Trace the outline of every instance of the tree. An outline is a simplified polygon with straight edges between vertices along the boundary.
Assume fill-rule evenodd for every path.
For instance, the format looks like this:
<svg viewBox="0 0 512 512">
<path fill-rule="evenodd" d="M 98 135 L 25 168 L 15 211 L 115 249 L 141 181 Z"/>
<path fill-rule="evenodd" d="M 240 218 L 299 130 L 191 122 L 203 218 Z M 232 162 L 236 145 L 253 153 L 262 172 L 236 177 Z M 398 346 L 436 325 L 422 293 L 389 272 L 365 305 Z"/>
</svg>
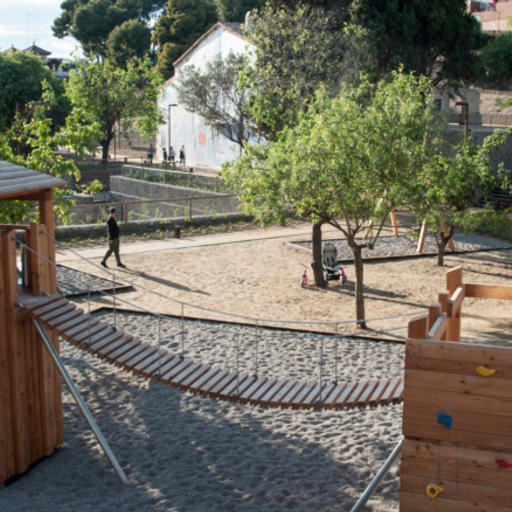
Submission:
<svg viewBox="0 0 512 512">
<path fill-rule="evenodd" d="M 81 117 L 83 124 L 94 122 L 100 124 L 102 137 L 98 140 L 102 147 L 102 163 L 107 164 L 110 143 L 114 134 L 114 127 L 117 122 L 125 130 L 133 126 L 142 136 L 151 137 L 156 132 L 158 125 L 162 121 L 162 117 L 157 108 L 157 100 L 162 79 L 147 57 L 137 62 L 129 62 L 126 69 L 117 68 L 107 61 L 101 62 L 90 61 L 80 65 L 71 73 L 67 92 L 71 101 L 73 113 L 77 119 Z"/>
<path fill-rule="evenodd" d="M 56 37 L 61 38 L 71 35 L 80 42 L 85 53 L 103 57 L 107 56 L 108 40 L 113 30 L 129 20 L 136 20 L 146 23 L 154 12 L 162 8 L 165 4 L 165 0 L 64 0 L 61 5 L 62 13 L 54 20 L 52 31 Z M 132 39 L 132 50 L 136 52 L 140 44 L 138 40 Z"/>
<path fill-rule="evenodd" d="M 293 125 L 298 112 L 307 110 L 309 100 L 315 91 L 321 84 L 335 94 L 342 80 L 354 66 L 354 62 L 344 57 L 360 43 L 360 32 L 343 30 L 348 15 L 347 2 L 341 2 L 336 9 L 329 9 L 302 5 L 296 8 L 286 7 L 273 8 L 268 5 L 251 18 L 251 29 L 248 34 L 250 41 L 254 43 L 256 60 L 252 68 L 248 69 L 243 83 L 251 91 L 250 110 L 259 127 L 260 133 L 271 141 L 283 127 Z"/>
<path fill-rule="evenodd" d="M 158 46 L 157 57 L 157 68 L 166 79 L 173 75 L 174 71 L 173 63 L 201 36 L 213 25 L 218 21 L 215 3 L 211 0 L 196 0 L 192 2 L 188 0 L 169 0 L 167 7 L 156 23 L 153 35 L 153 42 Z"/>
<path fill-rule="evenodd" d="M 60 178 L 76 182 L 80 181 L 80 172 L 73 161 L 65 159 L 56 152 L 59 146 L 71 146 L 80 153 L 86 149 L 91 149 L 91 142 L 96 134 L 97 126 L 93 124 L 86 127 L 79 133 L 80 143 L 72 138 L 72 123 L 56 132 L 53 129 L 53 123 L 49 114 L 56 101 L 55 95 L 51 85 L 43 79 L 41 98 L 37 101 L 30 102 L 25 110 L 17 113 L 14 121 L 7 132 L 0 134 L 0 160 L 7 161 Z M 29 218 L 35 221 L 37 212 L 32 201 L 0 201 L 0 223 L 16 224 L 25 221 Z M 65 193 L 70 191 L 55 190 L 55 212 L 66 221 L 69 217 L 69 208 L 72 202 L 64 198 Z M 100 189 L 101 185 L 97 181 L 92 183 L 86 191 L 94 192 Z M 17 155 L 13 150 L 13 144 L 21 150 Z"/>
<path fill-rule="evenodd" d="M 352 22 L 359 24 L 368 31 L 373 42 L 372 51 L 372 76 L 379 79 L 403 64 L 405 71 L 413 71 L 432 78 L 434 85 L 446 80 L 452 82 L 468 82 L 480 76 L 479 50 L 484 46 L 486 40 L 475 17 L 467 11 L 467 2 L 463 0 L 435 0 L 428 2 L 421 0 L 362 0 L 353 3 Z"/>
<path fill-rule="evenodd" d="M 444 154 L 440 151 L 436 152 L 424 168 L 417 183 L 416 193 L 411 195 L 408 204 L 410 211 L 414 213 L 417 219 L 421 221 L 425 220 L 427 226 L 434 232 L 437 245 L 437 262 L 439 266 L 443 266 L 446 246 L 452 238 L 457 226 L 463 224 L 463 218 L 468 210 L 475 204 L 480 194 L 484 194 L 496 186 L 507 186 L 507 179 L 504 173 L 502 163 L 496 166 L 492 165 L 489 159 L 490 153 L 498 148 L 505 141 L 505 133 L 496 131 L 490 136 L 486 137 L 481 145 L 474 144 L 469 140 L 464 140 L 455 146 L 449 154 Z"/>
<path fill-rule="evenodd" d="M 318 256 L 321 252 L 315 232 L 325 222 L 339 229 L 353 252 L 356 278 L 356 317 L 359 327 L 366 328 L 363 288 L 364 282 L 362 249 L 372 249 L 390 212 L 400 208 L 413 189 L 418 172 L 428 160 L 432 144 L 428 143 L 433 127 L 431 110 L 425 104 L 432 91 L 429 79 L 395 73 L 389 82 L 381 81 L 374 87 L 365 79 L 358 87 L 344 85 L 337 97 L 331 100 L 328 92 L 317 93 L 307 113 L 299 113 L 296 126 L 284 128 L 273 143 L 251 149 L 236 162 L 224 170 L 225 177 L 239 192 L 247 210 L 265 224 L 281 220 L 291 212 L 313 223 L 313 253 Z M 374 223 L 374 233 L 368 238 L 360 237 L 370 221 Z M 321 267 L 316 257 L 313 263 L 315 275 Z"/>
<path fill-rule="evenodd" d="M 193 65 L 185 67 L 177 82 L 178 101 L 190 111 L 201 115 L 209 126 L 240 146 L 241 152 L 254 129 L 250 122 L 247 111 L 248 91 L 238 85 L 240 72 L 247 59 L 244 56 L 230 53 L 224 61 L 220 54 L 206 64 L 206 69 L 203 73 Z"/>
<path fill-rule="evenodd" d="M 218 0 L 217 2 L 219 17 L 220 21 L 231 22 L 244 22 L 246 13 L 253 10 L 265 6 L 265 0 Z"/>
<path fill-rule="evenodd" d="M 509 88 L 512 80 L 512 34 L 509 32 L 502 32 L 489 40 L 487 44 L 482 50 L 481 58 L 485 74 L 485 80 L 490 86 L 505 89 Z"/>
<path fill-rule="evenodd" d="M 117 66 L 125 68 L 128 62 L 135 59 L 140 59 L 149 52 L 151 43 L 151 31 L 145 24 L 138 20 L 133 19 L 126 21 L 113 29 L 109 35 L 106 43 L 107 47 L 106 54 L 109 60 Z"/>
<path fill-rule="evenodd" d="M 41 99 L 43 90 L 42 83 L 46 80 L 55 92 L 56 100 L 52 106 L 50 114 L 54 120 L 54 126 L 62 124 L 66 114 L 69 110 L 69 103 L 64 95 L 64 84 L 56 78 L 50 69 L 44 65 L 40 57 L 33 54 L 19 51 L 11 51 L 6 54 L 0 52 L 0 131 L 7 129 L 14 120 L 17 106 L 21 112 L 29 102 Z"/>
</svg>

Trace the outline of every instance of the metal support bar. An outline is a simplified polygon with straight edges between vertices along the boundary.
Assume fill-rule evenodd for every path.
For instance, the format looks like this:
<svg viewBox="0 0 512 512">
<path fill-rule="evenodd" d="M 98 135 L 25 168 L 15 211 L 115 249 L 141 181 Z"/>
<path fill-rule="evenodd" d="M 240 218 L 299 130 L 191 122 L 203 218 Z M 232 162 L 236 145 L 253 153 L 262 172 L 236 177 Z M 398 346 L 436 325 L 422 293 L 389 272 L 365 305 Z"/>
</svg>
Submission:
<svg viewBox="0 0 512 512">
<path fill-rule="evenodd" d="M 107 442 L 83 399 L 66 370 L 56 350 L 44 329 L 40 325 L 37 320 L 33 319 L 34 324 L 43 341 L 45 346 L 56 365 L 59 371 L 82 413 L 92 429 L 95 436 L 119 477 L 124 484 L 128 485 L 129 481 Z"/>
<path fill-rule="evenodd" d="M 398 456 L 399 456 L 402 446 L 402 440 L 400 440 L 394 448 L 373 479 L 367 487 L 361 496 L 352 508 L 350 512 L 358 512 L 362 510 L 368 500 L 372 495 L 375 489 L 380 483 L 384 477 L 388 472 Z"/>
</svg>

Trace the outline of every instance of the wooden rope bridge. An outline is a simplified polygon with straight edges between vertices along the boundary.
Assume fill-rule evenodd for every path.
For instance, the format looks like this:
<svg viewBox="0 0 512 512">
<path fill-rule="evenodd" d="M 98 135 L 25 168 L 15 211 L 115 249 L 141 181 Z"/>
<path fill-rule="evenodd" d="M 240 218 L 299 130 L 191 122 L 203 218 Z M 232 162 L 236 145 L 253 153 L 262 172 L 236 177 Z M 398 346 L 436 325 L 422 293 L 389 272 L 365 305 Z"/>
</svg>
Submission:
<svg viewBox="0 0 512 512">
<path fill-rule="evenodd" d="M 30 317 L 49 331 L 58 335 L 72 344 L 137 375 L 178 389 L 183 392 L 188 391 L 215 399 L 274 408 L 312 409 L 316 410 L 373 407 L 401 402 L 403 398 L 403 378 L 399 377 L 340 383 L 309 383 L 297 380 L 277 379 L 224 369 L 218 366 L 198 362 L 136 339 L 82 311 L 60 295 L 40 296 L 26 296 L 20 305 Z"/>
</svg>

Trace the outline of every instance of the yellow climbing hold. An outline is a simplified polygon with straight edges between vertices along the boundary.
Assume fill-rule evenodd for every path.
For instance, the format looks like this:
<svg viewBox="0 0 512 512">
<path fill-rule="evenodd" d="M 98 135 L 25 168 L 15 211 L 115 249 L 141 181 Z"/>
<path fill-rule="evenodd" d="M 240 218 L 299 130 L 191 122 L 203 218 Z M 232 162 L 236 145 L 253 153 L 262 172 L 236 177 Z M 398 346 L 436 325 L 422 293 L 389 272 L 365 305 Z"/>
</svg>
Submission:
<svg viewBox="0 0 512 512">
<path fill-rule="evenodd" d="M 495 369 L 491 369 L 484 366 L 478 366 L 476 370 L 478 374 L 484 377 L 489 377 L 493 375 L 496 371 Z"/>
<path fill-rule="evenodd" d="M 426 487 L 426 492 L 428 497 L 432 499 L 437 498 L 438 495 L 444 491 L 444 488 L 438 485 L 434 484 L 428 484 Z"/>
</svg>

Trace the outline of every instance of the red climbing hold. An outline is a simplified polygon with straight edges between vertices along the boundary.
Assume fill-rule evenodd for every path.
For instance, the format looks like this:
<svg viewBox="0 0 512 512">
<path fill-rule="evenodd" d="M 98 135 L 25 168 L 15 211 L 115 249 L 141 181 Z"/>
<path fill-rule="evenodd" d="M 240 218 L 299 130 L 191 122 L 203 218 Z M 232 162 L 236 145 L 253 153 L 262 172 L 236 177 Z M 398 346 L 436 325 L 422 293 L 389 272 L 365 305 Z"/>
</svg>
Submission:
<svg viewBox="0 0 512 512">
<path fill-rule="evenodd" d="M 510 463 L 504 459 L 500 458 L 497 458 L 495 461 L 499 468 L 508 468 L 512 467 L 512 463 Z"/>
</svg>

